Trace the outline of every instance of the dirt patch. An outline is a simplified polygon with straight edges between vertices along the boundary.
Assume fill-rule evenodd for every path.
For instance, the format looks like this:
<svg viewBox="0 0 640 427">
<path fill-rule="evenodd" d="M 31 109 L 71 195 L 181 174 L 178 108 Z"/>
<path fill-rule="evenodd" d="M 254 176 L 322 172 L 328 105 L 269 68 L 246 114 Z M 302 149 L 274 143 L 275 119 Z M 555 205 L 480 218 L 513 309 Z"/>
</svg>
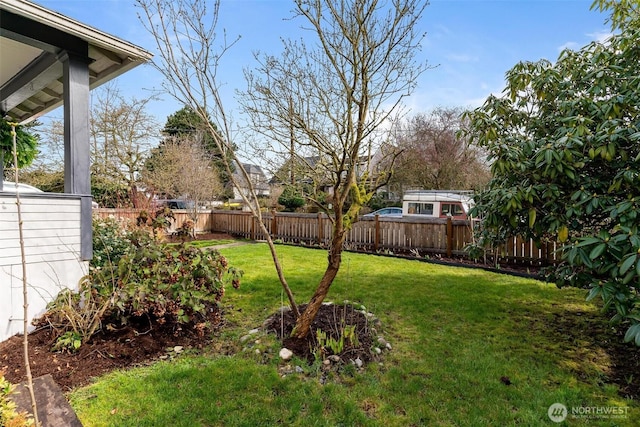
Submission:
<svg viewBox="0 0 640 427">
<path fill-rule="evenodd" d="M 558 343 L 563 353 L 566 357 L 565 366 L 573 371 L 577 378 L 584 381 L 592 381 L 596 377 L 601 384 L 614 384 L 619 387 L 619 396 L 630 399 L 638 399 L 640 395 L 640 378 L 637 374 L 640 370 L 640 348 L 631 343 L 624 343 L 625 327 L 619 325 L 614 327 L 603 321 L 604 314 L 597 312 L 560 312 L 548 312 L 545 317 L 535 316 L 525 327 L 533 330 L 537 330 L 552 337 L 554 342 Z M 546 350 L 541 348 L 542 353 Z"/>
<path fill-rule="evenodd" d="M 319 345 L 317 331 L 321 330 L 326 334 L 328 339 L 338 340 L 345 335 L 345 331 L 351 326 L 357 340 L 344 339 L 344 348 L 340 351 L 333 351 L 328 344 L 324 346 L 322 357 L 337 355 L 344 361 L 354 361 L 359 358 L 363 363 L 371 361 L 375 357 L 371 350 L 377 339 L 380 324 L 378 320 L 362 311 L 350 305 L 323 304 L 312 324 L 310 333 L 303 339 L 294 338 L 290 336 L 295 326 L 295 318 L 291 310 L 283 311 L 274 314 L 264 324 L 266 331 L 275 333 L 282 342 L 284 346 L 300 357 L 306 359 L 311 363 L 317 357 L 313 353 L 313 349 L 318 349 Z M 299 306 L 301 312 L 305 309 L 306 305 Z"/>
<path fill-rule="evenodd" d="M 124 327 L 118 330 L 102 330 L 96 334 L 75 353 L 61 352 L 51 352 L 55 339 L 52 329 L 46 328 L 35 331 L 28 336 L 31 369 L 33 378 L 50 373 L 63 391 L 87 384 L 94 378 L 115 369 L 126 368 L 146 363 L 164 356 L 171 356 L 171 351 L 176 345 L 185 348 L 202 348 L 210 343 L 210 340 L 200 337 L 194 332 L 176 329 L 175 325 L 166 324 L 162 325 L 155 323 L 151 325 L 142 321 L 137 324 Z M 0 344 L 0 370 L 5 369 L 5 379 L 15 384 L 25 380 L 24 359 L 22 345 L 22 336 L 14 336 Z"/>
</svg>

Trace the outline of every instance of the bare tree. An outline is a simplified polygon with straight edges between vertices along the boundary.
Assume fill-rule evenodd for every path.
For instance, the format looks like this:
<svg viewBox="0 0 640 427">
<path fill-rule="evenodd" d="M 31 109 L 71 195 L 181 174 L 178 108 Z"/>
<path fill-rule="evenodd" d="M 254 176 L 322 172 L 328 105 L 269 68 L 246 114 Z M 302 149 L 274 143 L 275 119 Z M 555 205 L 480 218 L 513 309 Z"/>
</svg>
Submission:
<svg viewBox="0 0 640 427">
<path fill-rule="evenodd" d="M 221 84 L 217 74 L 221 59 L 237 40 L 228 40 L 225 33 L 219 36 L 216 32 L 220 1 L 207 2 L 198 0 L 136 0 L 141 12 L 139 16 L 141 23 L 155 39 L 157 53 L 153 65 L 163 74 L 165 91 L 200 116 L 202 124 L 222 155 L 224 167 L 233 185 L 238 189 L 242 186 L 235 177 L 240 176 L 244 182 L 251 182 L 250 177 L 237 154 L 231 131 L 231 122 L 225 110 L 220 93 Z M 249 192 L 241 192 L 241 196 L 267 239 L 273 261 L 281 284 L 289 300 L 293 313 L 299 317 L 299 311 L 292 292 L 285 278 L 274 244 L 262 219 L 262 214 L 255 188 L 249 186 Z"/>
<path fill-rule="evenodd" d="M 393 184 L 402 188 L 447 189 L 459 190 L 480 188 L 489 181 L 490 175 L 485 153 L 457 134 L 464 126 L 461 108 L 438 108 L 428 113 L 419 113 L 399 123 L 394 130 L 396 147 L 400 153 L 394 168 Z"/>
<path fill-rule="evenodd" d="M 422 37 L 414 29 L 427 3 L 408 0 L 397 0 L 389 4 L 373 0 L 346 1 L 296 0 L 294 14 L 311 26 L 310 34 L 315 37 L 317 47 L 309 47 L 303 42 L 286 42 L 282 57 L 265 56 L 256 72 L 247 74 L 249 88 L 243 102 L 256 130 L 274 141 L 283 141 L 288 158 L 293 154 L 299 159 L 318 158 L 315 167 L 328 176 L 330 197 L 327 202 L 315 200 L 316 204 L 329 214 L 333 224 L 328 265 L 316 291 L 304 313 L 300 313 L 284 276 L 271 237 L 267 238 L 278 274 L 297 319 L 294 336 L 304 338 L 340 267 L 344 240 L 363 203 L 368 200 L 375 185 L 368 173 L 371 154 L 387 121 L 415 86 L 417 77 L 427 66 L 414 61 Z M 233 43 L 217 36 L 215 29 L 220 4 L 216 1 L 210 11 L 202 1 L 137 0 L 142 10 L 142 22 L 156 39 L 158 52 L 156 66 L 165 76 L 167 92 L 205 117 L 209 117 L 220 126 L 222 138 L 211 132 L 223 151 L 233 150 L 230 128 L 220 95 L 217 71 L 221 58 Z M 253 188 L 250 197 L 242 196 L 267 236 Z M 233 151 L 233 157 L 246 181 L 251 181 Z"/>
<path fill-rule="evenodd" d="M 179 138 L 167 138 L 161 146 L 156 149 L 157 153 L 154 159 L 153 169 L 144 169 L 141 180 L 150 188 L 157 192 L 170 195 L 183 197 L 187 201 L 191 202 L 191 218 L 197 223 L 199 205 L 204 201 L 210 201 L 223 192 L 224 189 L 217 172 L 212 166 L 205 150 L 201 143 L 195 140 L 196 136 L 183 136 Z"/>
<path fill-rule="evenodd" d="M 21 198 L 19 189 L 16 193 L 16 202 L 20 249 L 21 257 L 21 263 L 23 303 L 23 353 L 27 383 L 26 385 L 30 396 L 32 412 L 35 421 L 35 425 L 39 427 L 38 408 L 34 390 L 34 386 L 29 355 L 28 326 L 28 309 L 29 305 L 28 290 L 27 264 L 26 260 Z M 17 123 L 7 123 L 10 127 L 11 131 L 12 161 L 14 172 L 14 182 L 18 190 L 20 164 L 18 156 L 17 133 Z"/>
<path fill-rule="evenodd" d="M 133 98 L 127 99 L 122 95 L 117 87 L 110 83 L 99 89 L 92 101 L 91 123 L 91 148 L 93 168 L 93 173 L 103 177 L 108 177 L 117 182 L 126 184 L 129 190 L 132 203 L 137 206 L 137 188 L 136 183 L 150 149 L 158 135 L 158 125 L 152 116 L 146 110 L 149 103 L 154 97 L 139 99 Z"/>
<path fill-rule="evenodd" d="M 260 66 L 254 71 L 247 72 L 248 88 L 243 98 L 243 105 L 251 118 L 254 129 L 273 142 L 272 149 L 284 158 L 295 156 L 299 165 L 308 165 L 306 173 L 320 172 L 330 196 L 325 200 L 312 200 L 332 221 L 332 236 L 328 252 L 328 265 L 306 309 L 297 320 L 294 336 L 304 338 L 340 268 L 344 241 L 363 204 L 369 200 L 384 174 L 373 174 L 372 158 L 386 140 L 386 129 L 392 115 L 398 112 L 403 98 L 413 91 L 418 75 L 426 69 L 426 64 L 415 61 L 422 35 L 416 32 L 416 25 L 428 3 L 403 0 L 388 2 L 373 0 L 295 0 L 295 15 L 303 19 L 309 28 L 310 38 L 298 41 L 285 41 L 282 56 L 257 55 Z"/>
<path fill-rule="evenodd" d="M 62 171 L 64 166 L 64 125 L 62 120 L 53 120 L 43 123 L 39 123 L 36 129 L 40 137 L 38 143 L 38 154 L 33 161 L 27 168 L 28 170 L 35 169 L 40 169 L 54 171 Z"/>
</svg>

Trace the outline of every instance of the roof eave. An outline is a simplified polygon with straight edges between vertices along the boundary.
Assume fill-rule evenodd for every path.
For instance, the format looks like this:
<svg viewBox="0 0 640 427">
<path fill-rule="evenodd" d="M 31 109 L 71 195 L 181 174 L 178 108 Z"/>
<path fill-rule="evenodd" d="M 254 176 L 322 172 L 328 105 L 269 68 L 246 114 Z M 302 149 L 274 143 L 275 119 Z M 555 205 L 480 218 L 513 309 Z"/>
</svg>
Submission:
<svg viewBox="0 0 640 427">
<path fill-rule="evenodd" d="M 115 50 L 128 56 L 135 62 L 145 62 L 150 60 L 153 56 L 150 52 L 138 46 L 104 32 L 72 19 L 61 14 L 25 0 L 2 0 L 1 8 L 8 11 L 61 30 L 85 40 L 89 43 L 110 50 Z"/>
</svg>

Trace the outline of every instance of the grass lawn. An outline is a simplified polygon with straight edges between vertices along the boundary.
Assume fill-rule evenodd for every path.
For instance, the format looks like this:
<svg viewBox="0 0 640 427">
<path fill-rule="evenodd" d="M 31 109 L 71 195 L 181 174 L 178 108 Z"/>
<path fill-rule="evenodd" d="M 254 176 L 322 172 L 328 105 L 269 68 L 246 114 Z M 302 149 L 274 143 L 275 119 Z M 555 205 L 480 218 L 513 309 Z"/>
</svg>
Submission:
<svg viewBox="0 0 640 427">
<path fill-rule="evenodd" d="M 598 345 L 598 335 L 610 332 L 594 304 L 584 302 L 584 290 L 557 289 L 554 285 L 476 270 L 441 266 L 414 261 L 348 253 L 344 254 L 343 267 L 328 296 L 334 301 L 350 300 L 362 303 L 383 322 L 383 334 L 393 347 L 380 364 L 371 362 L 362 373 L 349 368 L 323 386 L 315 374 L 319 366 L 307 366 L 296 360 L 310 375 L 291 374 L 282 379 L 278 374 L 277 343 L 263 336 L 261 346 L 273 352 L 257 355 L 253 349 L 243 352 L 237 340 L 251 328 L 258 327 L 284 300 L 266 245 L 258 244 L 223 249 L 231 264 L 246 271 L 240 290 L 228 289 L 224 299 L 228 325 L 216 340 L 221 348 L 238 350 L 229 356 L 219 352 L 184 355 L 175 360 L 108 375 L 70 394 L 71 403 L 85 426 L 242 426 L 273 425 L 452 426 L 557 425 L 546 416 L 550 404 L 561 403 L 569 408 L 620 407 L 627 412 L 626 419 L 568 418 L 563 425 L 635 425 L 640 417 L 639 402 L 620 398 L 616 387 L 606 383 L 612 363 L 606 351 Z M 325 251 L 279 246 L 280 258 L 299 303 L 309 299 L 326 263 Z"/>
</svg>

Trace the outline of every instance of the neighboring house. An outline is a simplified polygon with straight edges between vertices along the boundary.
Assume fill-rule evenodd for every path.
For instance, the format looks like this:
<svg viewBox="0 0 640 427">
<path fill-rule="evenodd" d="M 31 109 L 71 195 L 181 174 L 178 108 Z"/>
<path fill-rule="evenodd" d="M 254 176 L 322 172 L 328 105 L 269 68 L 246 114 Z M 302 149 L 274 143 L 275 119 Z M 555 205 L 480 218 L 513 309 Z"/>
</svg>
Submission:
<svg viewBox="0 0 640 427">
<path fill-rule="evenodd" d="M 305 157 L 292 159 L 287 160 L 276 172 L 271 182 L 272 185 L 309 185 L 314 187 L 318 190 L 329 194 L 333 194 L 333 183 L 334 179 L 332 174 L 331 159 L 323 159 L 318 156 Z M 356 165 L 356 175 L 359 180 L 366 172 L 369 180 L 374 181 L 384 169 L 385 160 L 387 155 L 380 149 L 370 157 L 368 156 L 360 156 Z"/>
<path fill-rule="evenodd" d="M 0 5 L 0 117 L 8 117 L 15 122 L 26 123 L 59 106 L 64 104 L 64 194 L 40 193 L 20 194 L 28 287 L 29 320 L 39 315 L 63 287 L 77 288 L 79 281 L 87 272 L 92 253 L 92 202 L 90 193 L 89 126 L 89 91 L 151 58 L 151 54 L 141 48 L 26 0 L 1 0 Z M 0 180 L 0 342 L 22 330 L 23 309 L 22 282 L 23 278 L 16 193 L 2 191 Z"/>
<path fill-rule="evenodd" d="M 270 187 L 265 174 L 261 167 L 252 164 L 242 163 L 242 165 L 247 174 L 257 196 L 261 196 L 268 197 L 270 194 Z M 248 198 L 250 198 L 250 188 L 245 177 L 242 173 L 239 167 L 236 167 L 234 173 L 234 180 L 238 185 L 233 187 L 234 199 L 241 200 L 243 194 Z"/>
<path fill-rule="evenodd" d="M 307 157 L 297 157 L 287 160 L 276 172 L 270 182 L 272 186 L 282 187 L 288 185 L 309 186 L 325 192 L 329 194 L 332 192 L 330 173 L 328 165 L 328 161 L 322 161 L 321 156 L 309 156 Z"/>
</svg>

